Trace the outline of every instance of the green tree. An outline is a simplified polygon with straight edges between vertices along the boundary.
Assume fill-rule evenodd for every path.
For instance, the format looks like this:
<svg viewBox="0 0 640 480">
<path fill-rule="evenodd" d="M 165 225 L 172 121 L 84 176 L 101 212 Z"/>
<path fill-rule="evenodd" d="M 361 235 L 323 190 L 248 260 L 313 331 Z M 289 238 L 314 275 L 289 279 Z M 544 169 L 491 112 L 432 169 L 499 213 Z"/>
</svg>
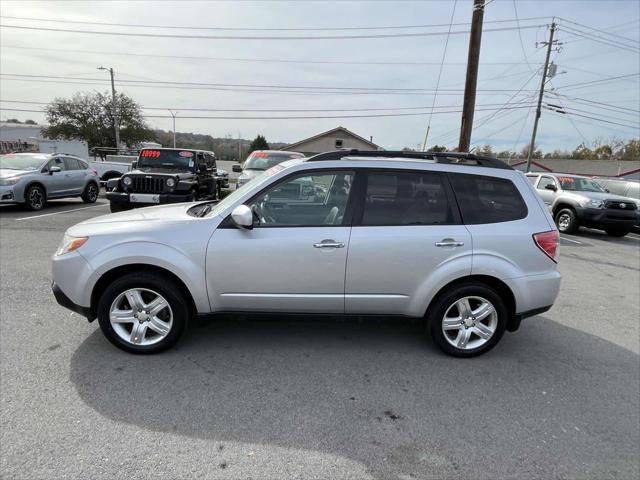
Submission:
<svg viewBox="0 0 640 480">
<path fill-rule="evenodd" d="M 446 146 L 443 146 L 435 145 L 426 150 L 428 151 L 426 152 L 435 153 L 445 152 L 448 150 Z"/>
<path fill-rule="evenodd" d="M 88 94 L 78 93 L 70 99 L 57 98 L 45 108 L 48 126 L 43 131 L 44 136 L 51 139 L 73 139 L 86 141 L 90 148 L 115 145 L 114 119 L 111 95 L 96 92 Z M 116 106 L 118 114 L 121 141 L 129 146 L 134 146 L 140 142 L 154 139 L 154 133 L 148 126 L 144 120 L 139 106 L 134 100 L 121 93 L 116 95 Z"/>
<path fill-rule="evenodd" d="M 625 145 L 622 150 L 620 157 L 623 160 L 636 160 L 640 159 L 640 139 L 630 139 Z"/>
<path fill-rule="evenodd" d="M 585 143 L 581 143 L 577 148 L 572 151 L 571 158 L 574 159 L 592 159 L 595 157 L 594 153 Z"/>
<path fill-rule="evenodd" d="M 477 151 L 478 154 L 482 156 L 492 157 L 496 156 L 492 149 L 491 145 L 486 144 Z"/>
<path fill-rule="evenodd" d="M 15 118 L 11 118 L 6 120 L 6 123 L 13 123 L 20 124 L 23 123 L 19 120 Z"/>
<path fill-rule="evenodd" d="M 33 121 L 35 120 L 27 119 L 24 123 L 28 125 L 37 125 L 37 122 Z"/>
<path fill-rule="evenodd" d="M 269 145 L 266 140 L 265 137 L 259 134 L 252 142 L 250 146 L 250 151 L 261 150 L 269 150 Z"/>
</svg>

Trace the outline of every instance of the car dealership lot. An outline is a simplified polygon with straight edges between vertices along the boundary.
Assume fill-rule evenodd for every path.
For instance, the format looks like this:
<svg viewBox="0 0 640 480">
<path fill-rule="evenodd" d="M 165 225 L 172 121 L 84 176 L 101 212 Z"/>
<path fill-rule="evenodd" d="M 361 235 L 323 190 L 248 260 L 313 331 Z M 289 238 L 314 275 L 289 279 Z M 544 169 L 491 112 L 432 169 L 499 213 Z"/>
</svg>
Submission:
<svg viewBox="0 0 640 480">
<path fill-rule="evenodd" d="M 560 297 L 550 312 L 524 321 L 520 332 L 508 334 L 494 350 L 479 359 L 463 360 L 444 356 L 421 333 L 417 323 L 386 319 L 344 320 L 326 318 L 224 317 L 212 322 L 198 321 L 177 348 L 160 355 L 143 357 L 126 354 L 107 343 L 95 325 L 57 305 L 50 291 L 50 259 L 66 228 L 84 219 L 109 212 L 104 198 L 89 207 L 78 200 L 49 202 L 51 207 L 35 214 L 13 206 L 0 207 L 0 401 L 0 447 L 3 478 L 148 478 L 220 477 L 383 478 L 636 478 L 640 473 L 637 455 L 639 412 L 640 235 L 613 239 L 598 231 L 585 231 L 562 239 L 560 269 L 564 276 Z"/>
</svg>

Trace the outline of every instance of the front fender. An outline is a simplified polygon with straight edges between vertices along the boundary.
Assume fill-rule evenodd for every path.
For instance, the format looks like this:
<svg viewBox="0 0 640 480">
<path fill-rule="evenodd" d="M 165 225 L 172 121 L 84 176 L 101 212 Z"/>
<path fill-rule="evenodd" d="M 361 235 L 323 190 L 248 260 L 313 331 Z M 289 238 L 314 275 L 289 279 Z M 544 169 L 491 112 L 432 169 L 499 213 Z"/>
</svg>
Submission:
<svg viewBox="0 0 640 480">
<path fill-rule="evenodd" d="M 201 259 L 195 259 L 179 250 L 164 244 L 147 241 L 131 241 L 111 245 L 94 253 L 86 260 L 94 271 L 89 280 L 86 291 L 89 298 L 85 304 L 89 304 L 92 291 L 99 278 L 107 272 L 117 267 L 135 264 L 149 265 L 165 269 L 178 277 L 184 284 L 192 295 L 198 313 L 205 313 L 210 311 L 210 306 L 206 288 L 205 271 L 203 267 L 205 260 L 203 252 Z"/>
</svg>

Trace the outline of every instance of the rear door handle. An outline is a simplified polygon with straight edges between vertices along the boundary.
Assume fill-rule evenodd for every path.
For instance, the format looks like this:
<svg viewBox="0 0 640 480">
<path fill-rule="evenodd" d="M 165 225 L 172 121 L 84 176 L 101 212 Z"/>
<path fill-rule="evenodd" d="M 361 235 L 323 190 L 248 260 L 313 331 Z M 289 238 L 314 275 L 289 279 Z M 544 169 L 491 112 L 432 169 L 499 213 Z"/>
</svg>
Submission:
<svg viewBox="0 0 640 480">
<path fill-rule="evenodd" d="M 437 247 L 457 247 L 464 246 L 464 242 L 456 241 L 452 239 L 443 239 L 443 240 L 434 244 Z"/>
<path fill-rule="evenodd" d="M 314 248 L 344 248 L 346 244 L 339 242 L 337 242 L 333 240 L 323 240 L 323 241 L 316 243 L 313 244 Z"/>
</svg>

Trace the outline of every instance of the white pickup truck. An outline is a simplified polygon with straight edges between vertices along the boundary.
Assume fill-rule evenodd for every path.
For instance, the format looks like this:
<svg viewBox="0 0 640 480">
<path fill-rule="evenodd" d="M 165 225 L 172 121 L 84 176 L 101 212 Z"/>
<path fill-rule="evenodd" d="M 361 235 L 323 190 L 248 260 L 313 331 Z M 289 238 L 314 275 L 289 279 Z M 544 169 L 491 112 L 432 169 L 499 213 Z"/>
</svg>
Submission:
<svg viewBox="0 0 640 480">
<path fill-rule="evenodd" d="M 92 168 L 96 170 L 100 179 L 101 183 L 105 183 L 109 179 L 122 177 L 121 176 L 125 173 L 131 170 L 131 162 L 138 158 L 134 156 L 114 155 L 108 155 L 106 161 L 96 160 L 90 160 L 89 163 Z"/>
</svg>

